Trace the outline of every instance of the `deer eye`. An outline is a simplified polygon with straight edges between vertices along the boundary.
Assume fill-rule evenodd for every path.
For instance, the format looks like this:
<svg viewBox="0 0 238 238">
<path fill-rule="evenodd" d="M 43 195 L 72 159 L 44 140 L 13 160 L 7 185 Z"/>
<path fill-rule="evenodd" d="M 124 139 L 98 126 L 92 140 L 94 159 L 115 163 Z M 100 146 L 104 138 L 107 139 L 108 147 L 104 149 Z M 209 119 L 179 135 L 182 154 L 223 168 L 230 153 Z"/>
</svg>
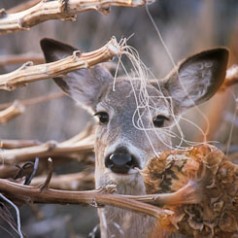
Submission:
<svg viewBox="0 0 238 238">
<path fill-rule="evenodd" d="M 164 126 L 165 121 L 170 119 L 168 119 L 168 118 L 162 115 L 160 115 L 156 116 L 153 120 L 153 122 L 154 126 L 159 128 Z"/>
<path fill-rule="evenodd" d="M 108 123 L 109 120 L 109 116 L 107 112 L 98 112 L 94 114 L 96 115 L 94 116 L 97 116 L 100 122 L 100 123 L 104 124 Z"/>
</svg>

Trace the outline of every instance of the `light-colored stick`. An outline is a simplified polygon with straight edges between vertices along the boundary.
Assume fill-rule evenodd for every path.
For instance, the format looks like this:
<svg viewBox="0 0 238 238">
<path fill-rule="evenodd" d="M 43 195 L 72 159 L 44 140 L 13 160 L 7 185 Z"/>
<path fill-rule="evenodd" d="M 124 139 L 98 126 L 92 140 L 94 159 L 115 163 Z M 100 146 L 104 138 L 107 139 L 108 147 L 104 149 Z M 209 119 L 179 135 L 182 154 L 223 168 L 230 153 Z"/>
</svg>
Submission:
<svg viewBox="0 0 238 238">
<path fill-rule="evenodd" d="M 5 165 L 10 165 L 17 164 L 33 159 L 37 157 L 44 158 L 59 156 L 63 157 L 64 155 L 68 156 L 71 154 L 79 153 L 79 152 L 83 153 L 90 152 L 93 150 L 94 142 L 94 135 L 89 135 L 89 136 L 77 142 L 71 143 L 72 144 L 61 142 L 63 143 L 59 143 L 52 141 L 42 144 L 35 146 L 28 147 L 24 148 L 12 149 L 8 149 L 0 150 L 0 156 L 1 160 L 0 163 L 4 164 Z"/>
<path fill-rule="evenodd" d="M 0 56 L 0 64 L 1 68 L 3 66 L 19 64 L 24 64 L 26 62 L 31 61 L 35 64 L 41 64 L 45 62 L 45 61 L 42 55 L 38 54 L 31 54 L 27 53 L 27 54 L 14 55 L 10 55 Z"/>
<path fill-rule="evenodd" d="M 30 98 L 22 100 L 18 100 L 18 102 L 19 102 L 25 106 L 35 105 L 35 104 L 48 102 L 48 101 L 60 98 L 67 95 L 65 93 L 60 91 L 60 92 L 51 93 L 46 95 Z M 0 110 L 3 110 L 11 106 L 12 104 L 12 102 L 8 103 L 4 103 L 0 104 Z"/>
<path fill-rule="evenodd" d="M 238 83 L 238 65 L 234 65 L 232 66 L 228 69 L 227 69 L 226 73 L 226 77 L 221 89 L 226 89 L 228 87 Z"/>
<path fill-rule="evenodd" d="M 3 8 L 0 14 L 0 34 L 5 34 L 25 30 L 29 30 L 33 26 L 45 21 L 53 19 L 71 20 L 75 20 L 78 13 L 93 10 L 103 13 L 108 13 L 110 6 L 131 7 L 136 7 L 144 5 L 151 2 L 147 0 L 61 0 L 49 1 L 43 0 L 31 8 L 17 13 L 8 14 Z"/>
<path fill-rule="evenodd" d="M 15 101 L 12 105 L 4 110 L 0 111 L 0 124 L 1 124 L 5 123 L 21 114 L 25 111 L 25 109 L 24 105 L 17 101 Z"/>
<path fill-rule="evenodd" d="M 52 177 L 49 184 L 49 188 L 57 189 L 64 190 L 62 189 L 71 190 L 86 190 L 93 189 L 94 187 L 94 174 L 92 173 L 83 171 L 83 172 L 74 173 L 62 175 L 56 175 L 52 176 Z M 39 176 L 34 178 L 31 182 L 31 185 L 36 186 L 42 185 L 43 184 L 45 180 L 45 176 Z"/>
<path fill-rule="evenodd" d="M 0 75 L 0 89 L 10 91 L 16 89 L 17 87 L 24 86 L 28 83 L 34 82 L 40 80 L 57 77 L 58 76 L 80 68 L 87 68 L 99 63 L 107 61 L 111 59 L 115 56 L 121 54 L 122 50 L 121 51 L 122 46 L 117 41 L 114 36 L 109 42 L 102 47 L 97 50 L 90 52 L 81 54 L 79 51 L 75 51 L 72 55 L 60 60 L 53 62 L 45 64 L 36 65 L 32 65 L 32 62 L 26 63 L 18 69 L 8 74 Z"/>
</svg>

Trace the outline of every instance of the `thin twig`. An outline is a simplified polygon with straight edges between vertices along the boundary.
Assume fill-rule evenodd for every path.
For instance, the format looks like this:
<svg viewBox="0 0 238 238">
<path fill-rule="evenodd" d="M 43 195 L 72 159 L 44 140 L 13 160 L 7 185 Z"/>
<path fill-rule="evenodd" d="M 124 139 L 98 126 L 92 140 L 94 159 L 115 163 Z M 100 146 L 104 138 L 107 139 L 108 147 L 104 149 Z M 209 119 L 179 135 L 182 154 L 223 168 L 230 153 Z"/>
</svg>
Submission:
<svg viewBox="0 0 238 238">
<path fill-rule="evenodd" d="M 81 12 L 90 11 L 94 10 L 103 13 L 108 13 L 108 11 L 111 6 L 130 7 L 136 7 L 144 5 L 150 1 L 144 0 L 130 0 L 132 1 L 124 0 L 68 0 L 66 5 L 64 0 L 48 1 L 43 0 L 31 8 L 17 13 L 9 14 L 3 10 L 0 13 L 0 34 L 5 34 L 14 32 L 18 31 L 29 30 L 33 26 L 42 22 L 52 19 L 75 20 L 77 15 L 76 14 Z"/>
<path fill-rule="evenodd" d="M 42 191 L 46 189 L 48 189 L 49 185 L 50 182 L 52 177 L 53 171 L 53 162 L 51 158 L 48 158 L 47 163 L 48 161 L 48 171 L 46 179 L 44 183 L 40 188 L 41 192 Z"/>
<path fill-rule="evenodd" d="M 34 82 L 40 80 L 52 78 L 56 77 L 60 75 L 65 74 L 71 71 L 82 68 L 87 68 L 99 63 L 107 61 L 111 59 L 116 55 L 120 55 L 122 51 L 121 52 L 122 45 L 120 45 L 114 37 L 109 41 L 109 42 L 102 47 L 97 50 L 91 52 L 85 53 L 80 53 L 79 51 L 75 51 L 72 55 L 60 60 L 53 62 L 45 64 L 38 65 L 34 65 L 27 63 L 18 69 L 8 74 L 0 75 L 0 89 L 10 91 L 16 89 L 17 87 L 24 86 L 28 83 Z"/>
</svg>

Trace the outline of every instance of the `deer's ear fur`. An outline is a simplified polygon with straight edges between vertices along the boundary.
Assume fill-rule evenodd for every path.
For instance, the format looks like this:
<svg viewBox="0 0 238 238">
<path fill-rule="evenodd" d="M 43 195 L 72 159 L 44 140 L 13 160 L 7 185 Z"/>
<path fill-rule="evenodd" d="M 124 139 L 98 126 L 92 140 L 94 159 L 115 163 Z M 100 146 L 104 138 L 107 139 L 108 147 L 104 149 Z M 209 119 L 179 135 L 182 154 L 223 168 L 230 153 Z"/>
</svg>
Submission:
<svg viewBox="0 0 238 238">
<path fill-rule="evenodd" d="M 113 81 L 112 76 L 108 70 L 102 66 L 98 65 L 94 67 L 89 69 L 81 69 L 71 72 L 64 76 L 54 78 L 54 80 L 62 90 L 83 106 L 93 111 L 100 97 L 106 89 L 108 83 Z M 78 49 L 66 44 L 50 39 L 42 39 L 41 42 L 41 47 L 45 57 L 46 62 L 50 62 L 58 60 L 73 54 L 74 51 L 78 51 Z"/>
<path fill-rule="evenodd" d="M 224 48 L 218 48 L 216 49 L 208 50 L 192 56 L 183 61 L 166 77 L 165 81 L 164 86 L 173 100 L 179 107 L 184 108 L 188 108 L 197 105 L 206 101 L 214 95 L 222 84 L 225 78 L 226 70 L 228 61 L 229 51 Z"/>
</svg>

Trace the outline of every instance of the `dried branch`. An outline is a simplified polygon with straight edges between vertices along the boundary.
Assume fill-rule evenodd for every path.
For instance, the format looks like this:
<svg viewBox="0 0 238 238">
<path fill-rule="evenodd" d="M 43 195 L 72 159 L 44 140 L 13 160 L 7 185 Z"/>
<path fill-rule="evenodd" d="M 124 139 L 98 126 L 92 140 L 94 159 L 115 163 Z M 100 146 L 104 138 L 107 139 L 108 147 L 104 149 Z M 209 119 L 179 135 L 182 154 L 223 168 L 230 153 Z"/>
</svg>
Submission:
<svg viewBox="0 0 238 238">
<path fill-rule="evenodd" d="M 0 124 L 1 124 L 5 123 L 21 114 L 25 111 L 25 109 L 24 105 L 19 102 L 20 101 L 15 101 L 11 106 L 4 110 L 0 111 Z"/>
<path fill-rule="evenodd" d="M 40 144 L 40 142 L 36 140 L 0 140 L 0 149 L 8 149 L 21 148 L 35 146 Z"/>
<path fill-rule="evenodd" d="M 36 5 L 26 10 L 17 13 L 9 14 L 3 9 L 0 14 L 0 34 L 5 34 L 25 30 L 29 30 L 32 26 L 51 19 L 76 20 L 76 14 L 79 13 L 91 10 L 95 10 L 104 13 L 108 13 L 110 6 L 135 7 L 144 5 L 150 1 L 144 0 L 133 0 L 131 1 L 125 0 L 67 0 L 49 1 L 43 0 Z"/>
<path fill-rule="evenodd" d="M 238 65 L 234 65 L 232 66 L 228 69 L 226 73 L 226 77 L 224 83 L 223 82 L 222 88 L 223 90 L 230 86 L 231 86 L 238 83 Z"/>
<path fill-rule="evenodd" d="M 98 63 L 104 62 L 110 60 L 115 56 L 121 53 L 121 46 L 114 37 L 108 42 L 108 43 L 99 49 L 88 53 L 80 53 L 79 51 L 75 51 L 72 55 L 61 60 L 45 64 L 37 65 L 33 65 L 29 62 L 24 64 L 23 66 L 16 70 L 8 74 L 0 75 L 0 89 L 7 90 L 13 90 L 18 87 L 24 86 L 28 83 L 50 78 L 53 78 L 77 69 L 90 67 Z"/>
<path fill-rule="evenodd" d="M 94 175 L 92 172 L 82 171 L 84 172 L 73 173 L 62 175 L 56 175 L 52 176 L 52 177 L 49 184 L 49 188 L 64 190 L 85 190 L 94 189 Z M 32 180 L 31 185 L 35 186 L 39 186 L 43 184 L 45 180 L 45 176 L 39 176 L 37 177 L 36 177 Z"/>
<path fill-rule="evenodd" d="M 45 62 L 44 57 L 43 59 L 42 55 L 34 54 L 22 54 L 20 55 L 11 55 L 1 56 L 0 59 L 0 67 L 10 65 L 21 64 L 25 64 L 23 63 L 28 62 L 30 61 L 34 63 L 35 64 L 41 64 Z"/>
<path fill-rule="evenodd" d="M 48 95 L 45 95 L 22 100 L 16 100 L 25 106 L 35 105 L 35 104 L 47 102 L 51 100 L 57 99 L 62 97 L 65 96 L 65 93 L 61 92 L 55 92 L 57 93 L 52 93 Z M 6 108 L 11 106 L 12 104 L 12 102 L 8 103 L 4 103 L 0 104 L 0 110 L 6 109 Z"/>
<path fill-rule="evenodd" d="M 0 165 L 0 177 L 3 178 L 14 178 L 17 174 L 19 171 L 19 167 L 15 166 L 11 165 L 13 166 L 10 166 Z"/>
<path fill-rule="evenodd" d="M 22 11 L 32 7 L 40 2 L 42 0 L 29 0 L 29 1 L 22 3 L 11 8 L 7 10 L 7 13 L 14 13 Z"/>
<path fill-rule="evenodd" d="M 90 152 L 93 150 L 94 140 L 94 135 L 89 135 L 88 137 L 74 143 L 69 144 L 64 142 L 60 143 L 54 142 L 55 141 L 50 141 L 46 143 L 35 146 L 28 147 L 24 148 L 20 148 L 0 151 L 0 158 L 2 159 L 2 163 L 6 165 L 11 165 L 21 163 L 37 157 L 43 158 L 54 157 L 59 156 L 59 155 L 63 157 L 64 155 L 69 156 L 69 154 L 78 153 L 85 153 Z"/>
<path fill-rule="evenodd" d="M 173 212 L 163 209 L 147 204 L 129 198 L 125 195 L 116 195 L 101 193 L 105 190 L 78 191 L 58 190 L 50 189 L 46 189 L 42 191 L 38 188 L 32 186 L 28 186 L 22 185 L 8 181 L 4 179 L 0 179 L 0 191 L 11 200 L 26 203 L 30 202 L 37 203 L 43 203 L 66 204 L 84 204 L 96 206 L 109 205 L 127 209 L 137 212 L 139 212 L 162 219 L 168 219 L 173 213 Z"/>
</svg>

